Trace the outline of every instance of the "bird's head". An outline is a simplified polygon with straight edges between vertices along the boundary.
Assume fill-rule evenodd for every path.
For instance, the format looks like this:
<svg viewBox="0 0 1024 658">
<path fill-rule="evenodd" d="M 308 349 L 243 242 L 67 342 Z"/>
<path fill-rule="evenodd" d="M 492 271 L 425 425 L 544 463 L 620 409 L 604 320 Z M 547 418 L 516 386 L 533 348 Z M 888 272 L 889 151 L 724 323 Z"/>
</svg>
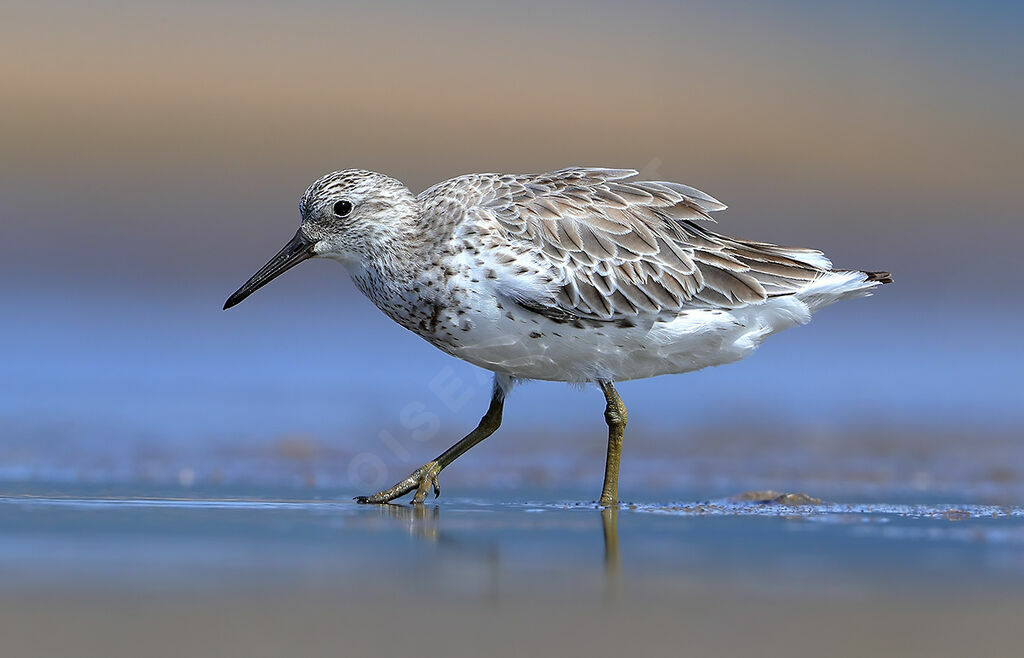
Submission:
<svg viewBox="0 0 1024 658">
<path fill-rule="evenodd" d="M 412 219 L 418 215 L 418 204 L 413 194 L 399 181 L 379 173 L 356 169 L 348 169 L 327 174 L 316 181 L 306 190 L 299 203 L 301 224 L 294 237 L 269 261 L 225 301 L 224 309 L 234 306 L 284 272 L 305 260 L 315 257 L 329 257 L 351 266 L 358 266 L 379 255 L 383 248 L 413 228 Z"/>
</svg>

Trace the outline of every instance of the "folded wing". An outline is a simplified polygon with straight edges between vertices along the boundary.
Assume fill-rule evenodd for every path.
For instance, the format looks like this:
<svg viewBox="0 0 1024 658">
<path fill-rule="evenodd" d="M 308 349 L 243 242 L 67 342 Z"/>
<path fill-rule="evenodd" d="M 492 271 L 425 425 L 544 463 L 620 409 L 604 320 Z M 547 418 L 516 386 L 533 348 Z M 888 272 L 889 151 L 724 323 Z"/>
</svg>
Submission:
<svg viewBox="0 0 1024 658">
<path fill-rule="evenodd" d="M 645 315 L 673 315 L 692 308 L 734 308 L 797 291 L 832 267 L 820 251 L 729 238 L 707 229 L 711 213 L 727 206 L 699 190 L 673 182 L 629 180 L 638 173 L 632 170 L 573 168 L 545 174 L 479 177 L 474 180 L 482 192 L 478 202 L 467 209 L 461 228 L 463 235 L 487 236 L 481 253 L 505 251 L 529 258 L 550 285 L 542 286 L 519 285 L 511 280 L 498 282 L 521 305 L 556 319 L 584 318 L 610 321 Z M 495 268 L 504 279 L 517 276 L 515 269 Z"/>
</svg>

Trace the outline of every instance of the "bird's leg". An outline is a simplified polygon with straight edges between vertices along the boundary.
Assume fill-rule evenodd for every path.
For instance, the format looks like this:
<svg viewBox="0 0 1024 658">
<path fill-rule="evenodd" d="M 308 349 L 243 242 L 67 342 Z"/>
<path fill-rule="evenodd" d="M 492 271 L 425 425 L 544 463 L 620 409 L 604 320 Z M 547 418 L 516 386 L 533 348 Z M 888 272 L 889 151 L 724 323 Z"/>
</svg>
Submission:
<svg viewBox="0 0 1024 658">
<path fill-rule="evenodd" d="M 369 496 L 358 496 L 355 500 L 360 503 L 387 503 L 412 491 L 416 491 L 412 502 L 417 505 L 424 501 L 432 488 L 436 499 L 440 494 L 438 476 L 442 470 L 471 448 L 491 435 L 501 424 L 505 393 L 496 376 L 490 405 L 477 427 L 471 432 L 436 458 L 420 467 L 406 478 L 390 488 Z"/>
<path fill-rule="evenodd" d="M 624 430 L 627 422 L 627 410 L 611 381 L 601 381 L 599 384 L 606 399 L 605 419 L 609 429 L 608 444 L 603 488 L 599 502 L 602 505 L 615 505 L 618 501 L 618 478 Z"/>
</svg>

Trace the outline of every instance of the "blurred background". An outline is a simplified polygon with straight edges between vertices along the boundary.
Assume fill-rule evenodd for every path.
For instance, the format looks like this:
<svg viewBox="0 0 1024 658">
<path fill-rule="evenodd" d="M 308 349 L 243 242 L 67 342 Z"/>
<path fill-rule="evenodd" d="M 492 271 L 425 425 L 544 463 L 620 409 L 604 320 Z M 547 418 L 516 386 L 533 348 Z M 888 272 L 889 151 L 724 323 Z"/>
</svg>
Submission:
<svg viewBox="0 0 1024 658">
<path fill-rule="evenodd" d="M 806 488 L 860 498 L 925 492 L 956 500 L 1014 501 L 1024 492 L 1021 325 L 1024 151 L 1022 10 L 1017 3 L 587 2 L 539 3 L 8 2 L 0 8 L 0 431 L 0 479 L 12 482 L 138 482 L 179 487 L 259 483 L 336 491 L 345 497 L 390 484 L 469 431 L 487 405 L 487 376 L 433 349 L 377 312 L 334 262 L 306 263 L 231 312 L 220 311 L 224 299 L 290 237 L 298 222 L 297 200 L 308 184 L 327 171 L 355 166 L 389 173 L 416 190 L 467 171 L 536 172 L 576 165 L 638 168 L 647 176 L 692 184 L 729 204 L 718 229 L 740 237 L 822 248 L 838 266 L 893 271 L 896 282 L 873 297 L 828 308 L 811 325 L 774 337 L 743 364 L 622 385 L 631 420 L 622 475 L 623 498 L 657 499 L 676 491 L 721 492 L 757 487 Z M 535 382 L 514 391 L 501 432 L 444 474 L 450 488 L 546 487 L 596 497 L 604 451 L 603 401 L 596 391 Z"/>
<path fill-rule="evenodd" d="M 1024 5 L 1012 2 L 644 2 L 398 3 L 5 1 L 0 10 L 0 651 L 11 656 L 152 656 L 412 655 L 669 655 L 865 656 L 1014 655 L 1024 641 L 1019 622 L 1024 579 L 1024 407 L 1021 403 L 1024 169 Z M 774 336 L 745 362 L 695 373 L 622 384 L 630 414 L 620 485 L 623 509 L 596 510 L 606 439 L 601 394 L 554 383 L 529 383 L 512 392 L 502 429 L 443 473 L 444 495 L 436 506 L 357 506 L 349 500 L 402 478 L 473 428 L 488 403 L 489 377 L 392 323 L 357 292 L 336 262 L 306 262 L 228 313 L 222 302 L 294 234 L 299 196 L 320 174 L 352 166 L 386 172 L 417 190 L 465 172 L 543 172 L 571 165 L 625 167 L 699 188 L 730 204 L 717 229 L 739 237 L 820 248 L 840 267 L 893 271 L 895 285 L 821 311 L 810 325 Z M 810 494 L 776 500 L 772 493 L 735 494 L 766 489 Z"/>
</svg>

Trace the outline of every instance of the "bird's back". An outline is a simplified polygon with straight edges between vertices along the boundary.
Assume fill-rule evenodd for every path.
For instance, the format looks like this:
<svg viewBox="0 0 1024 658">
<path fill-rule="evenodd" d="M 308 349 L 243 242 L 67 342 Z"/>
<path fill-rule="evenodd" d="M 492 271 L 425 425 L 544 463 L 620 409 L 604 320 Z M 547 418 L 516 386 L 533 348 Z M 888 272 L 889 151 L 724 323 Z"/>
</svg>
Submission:
<svg viewBox="0 0 1024 658">
<path fill-rule="evenodd" d="M 671 313 L 698 308 L 734 308 L 762 302 L 771 297 L 795 293 L 833 270 L 831 262 L 818 250 L 732 238 L 711 230 L 711 213 L 727 207 L 703 192 L 677 183 L 625 180 L 637 174 L 632 170 L 572 168 L 544 174 L 524 175 L 476 174 L 451 179 L 419 195 L 424 208 L 458 245 L 478 252 L 476 260 L 492 270 L 502 287 L 525 294 L 523 301 L 552 312 L 599 320 L 615 320 L 634 316 Z"/>
</svg>

